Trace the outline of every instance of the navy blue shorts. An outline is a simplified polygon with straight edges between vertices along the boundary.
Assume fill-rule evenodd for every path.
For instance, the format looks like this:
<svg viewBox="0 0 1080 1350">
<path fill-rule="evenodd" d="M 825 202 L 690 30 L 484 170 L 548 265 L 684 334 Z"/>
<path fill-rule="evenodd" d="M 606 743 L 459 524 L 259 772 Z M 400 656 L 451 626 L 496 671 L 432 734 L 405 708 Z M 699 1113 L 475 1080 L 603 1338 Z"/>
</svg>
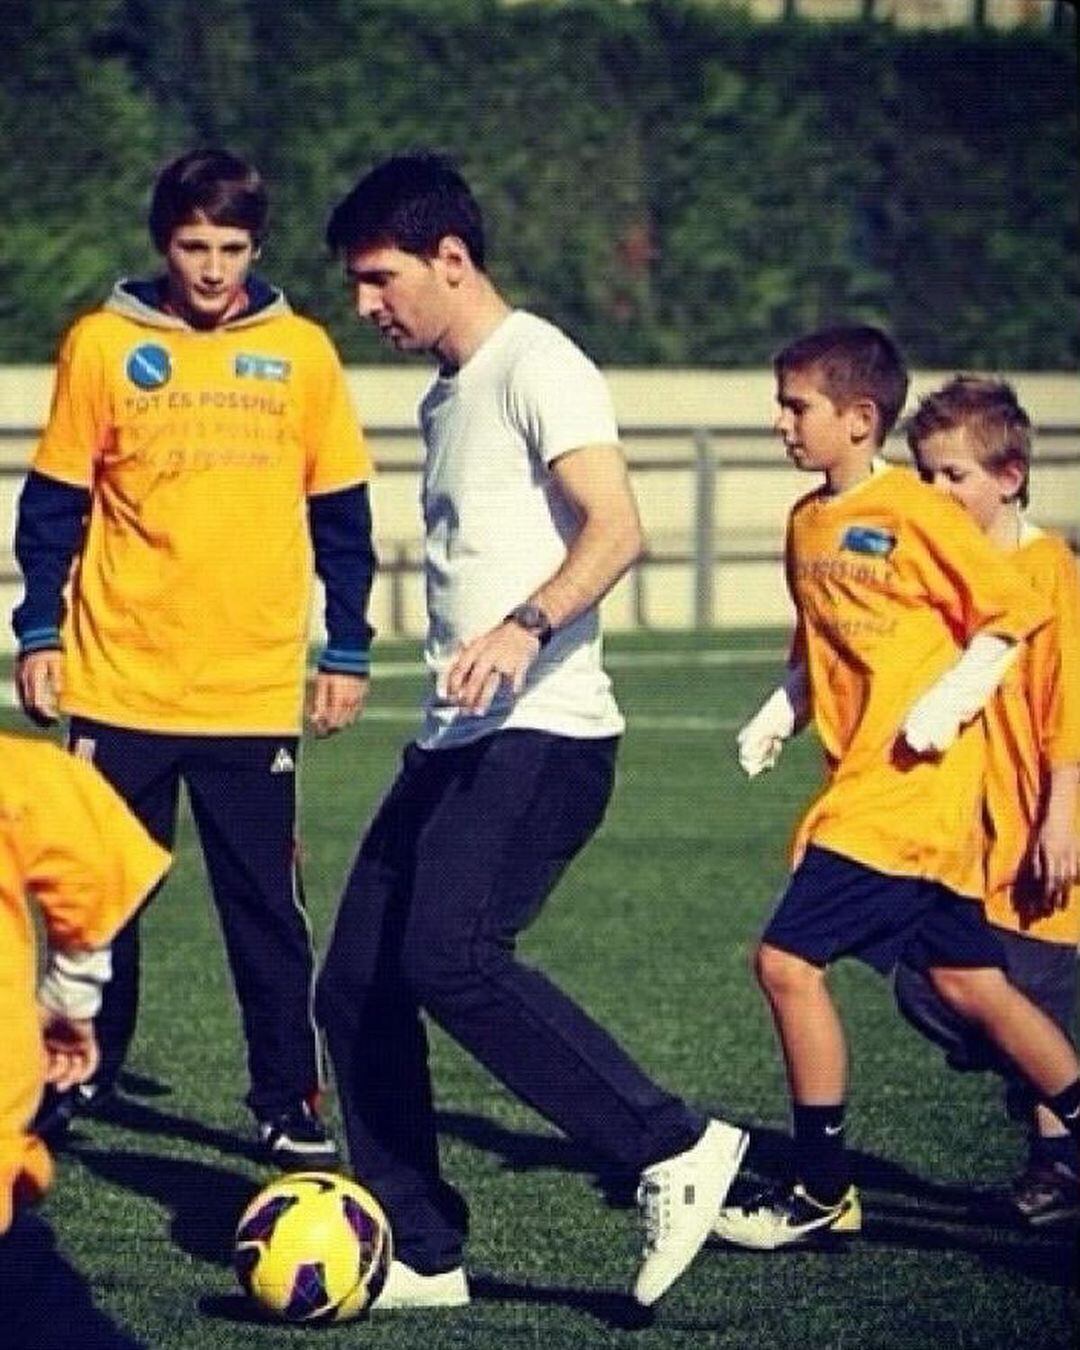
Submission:
<svg viewBox="0 0 1080 1350">
<path fill-rule="evenodd" d="M 934 967 L 1005 967 L 1005 954 L 979 903 L 960 896 L 940 883 L 920 878 L 885 874 L 824 848 L 809 846 L 764 930 L 763 941 L 824 968 L 840 957 L 856 957 L 885 975 L 902 959 L 919 970 Z"/>
</svg>

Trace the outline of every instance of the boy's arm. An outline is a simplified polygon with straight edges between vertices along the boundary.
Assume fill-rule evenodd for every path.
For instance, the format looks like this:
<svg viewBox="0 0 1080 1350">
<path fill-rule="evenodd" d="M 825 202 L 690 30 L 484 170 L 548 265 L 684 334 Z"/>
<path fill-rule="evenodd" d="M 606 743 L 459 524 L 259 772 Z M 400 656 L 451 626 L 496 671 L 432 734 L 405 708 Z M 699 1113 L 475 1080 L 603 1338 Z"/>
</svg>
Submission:
<svg viewBox="0 0 1080 1350">
<path fill-rule="evenodd" d="M 810 714 L 808 671 L 802 661 L 790 666 L 782 684 L 772 693 L 752 719 L 739 732 L 736 738 L 740 765 L 750 778 L 776 766 L 785 740 L 805 726 Z"/>
<path fill-rule="evenodd" d="M 108 946 L 82 951 L 70 950 L 50 945 L 47 956 L 45 971 L 38 989 L 38 1001 L 48 1011 L 62 1017 L 78 1020 L 91 1020 L 100 1008 L 102 986 L 111 978 L 111 954 Z"/>
<path fill-rule="evenodd" d="M 372 525 L 367 483 L 308 497 L 308 514 L 315 569 L 324 586 L 327 642 L 319 661 L 309 717 L 316 733 L 325 736 L 351 723 L 362 710 L 368 689 L 370 662 L 370 643 L 374 632 L 367 620 L 367 609 L 376 563 L 371 537 Z"/>
<path fill-rule="evenodd" d="M 63 591 L 73 559 L 81 547 L 90 500 L 89 490 L 31 470 L 20 495 L 13 549 L 25 582 L 24 598 L 12 614 L 12 626 L 18 641 L 19 654 L 15 682 L 21 705 L 28 718 L 43 726 L 56 721 L 62 678 L 60 630 L 63 614 Z"/>
<path fill-rule="evenodd" d="M 1080 763 L 1055 765 L 1051 770 L 1045 815 L 1037 837 L 1032 859 L 1035 874 L 1042 884 L 1043 893 L 1052 908 L 1064 908 L 1068 902 L 1070 889 L 1080 878 L 1080 835 L 1077 830 L 1077 807 L 1080 800 Z"/>
<path fill-rule="evenodd" d="M 46 1059 L 46 1081 L 60 1091 L 66 1091 L 90 1078 L 98 1066 L 100 1057 L 92 1020 L 100 1007 L 102 987 L 112 974 L 108 947 L 84 952 L 68 952 L 50 948 L 45 973 L 38 989 L 39 1016 Z"/>
<path fill-rule="evenodd" d="M 937 680 L 913 705 L 904 720 L 901 731 L 906 742 L 915 753 L 943 752 L 952 744 L 961 728 L 981 711 L 997 688 L 1017 654 L 1018 644 L 1010 639 L 989 633 L 980 633 L 975 635 L 955 665 Z"/>
</svg>

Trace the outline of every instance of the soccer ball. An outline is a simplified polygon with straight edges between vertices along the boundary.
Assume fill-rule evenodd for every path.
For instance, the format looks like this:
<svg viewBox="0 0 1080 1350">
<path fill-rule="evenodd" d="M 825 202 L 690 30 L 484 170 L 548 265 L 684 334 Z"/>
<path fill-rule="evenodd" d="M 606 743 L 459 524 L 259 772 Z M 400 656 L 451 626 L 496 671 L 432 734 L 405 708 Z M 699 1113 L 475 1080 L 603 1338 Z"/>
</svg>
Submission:
<svg viewBox="0 0 1080 1350">
<path fill-rule="evenodd" d="M 340 1175 L 323 1172 L 301 1172 L 282 1176 L 262 1189 L 245 1209 L 236 1228 L 233 1265 L 243 1289 L 265 1309 L 288 1322 L 314 1324 L 345 1321 L 368 1310 L 383 1286 L 393 1253 L 389 1222 L 377 1201 L 365 1188 Z"/>
</svg>

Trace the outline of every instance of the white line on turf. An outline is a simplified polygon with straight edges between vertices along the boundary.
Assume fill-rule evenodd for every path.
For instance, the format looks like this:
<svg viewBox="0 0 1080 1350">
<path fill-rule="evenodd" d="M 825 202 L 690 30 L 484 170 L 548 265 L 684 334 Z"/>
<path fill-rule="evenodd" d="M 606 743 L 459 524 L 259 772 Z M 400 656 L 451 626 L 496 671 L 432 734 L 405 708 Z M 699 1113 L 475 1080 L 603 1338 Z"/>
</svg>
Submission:
<svg viewBox="0 0 1080 1350">
<path fill-rule="evenodd" d="M 748 648 L 735 650 L 673 650 L 657 652 L 607 651 L 604 665 L 614 670 L 740 666 L 779 664 L 785 659 L 783 648 Z M 697 715 L 673 715 L 636 713 L 629 716 L 630 727 L 641 730 L 721 732 L 737 730 L 742 722 Z M 426 669 L 420 661 L 376 663 L 372 673 L 376 686 L 384 680 L 423 678 Z M 398 724 L 415 724 L 420 720 L 417 707 L 401 708 L 372 706 L 362 716 L 367 720 Z M 18 706 L 13 689 L 0 687 L 0 706 L 10 708 Z"/>
</svg>

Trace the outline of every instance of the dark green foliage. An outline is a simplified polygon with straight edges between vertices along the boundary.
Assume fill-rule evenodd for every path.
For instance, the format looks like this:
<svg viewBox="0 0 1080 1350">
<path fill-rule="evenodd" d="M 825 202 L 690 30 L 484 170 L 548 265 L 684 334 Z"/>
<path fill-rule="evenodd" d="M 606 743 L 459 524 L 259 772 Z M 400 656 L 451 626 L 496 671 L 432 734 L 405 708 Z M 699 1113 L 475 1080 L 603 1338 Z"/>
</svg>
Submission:
<svg viewBox="0 0 1080 1350">
<path fill-rule="evenodd" d="M 327 321 L 350 361 L 393 359 L 353 322 L 321 235 L 328 208 L 376 158 L 420 144 L 452 152 L 474 183 L 491 224 L 493 273 L 512 299 L 562 322 L 605 364 L 758 365 L 796 331 L 843 316 L 888 324 L 918 365 L 1069 369 L 1080 359 L 1077 197 L 1077 60 L 1066 32 L 899 32 L 886 24 L 755 23 L 690 0 L 501 5 L 492 0 L 229 0 L 220 4 L 48 0 L 24 8 L 0 80 L 0 115 L 24 130 L 0 170 L 9 223 L 0 234 L 0 360 L 47 360 L 69 310 L 96 300 L 116 272 L 146 265 L 142 218 L 150 177 L 164 159 L 192 142 L 223 141 L 260 162 L 275 192 L 267 270 L 285 283 L 295 303 Z"/>
</svg>

